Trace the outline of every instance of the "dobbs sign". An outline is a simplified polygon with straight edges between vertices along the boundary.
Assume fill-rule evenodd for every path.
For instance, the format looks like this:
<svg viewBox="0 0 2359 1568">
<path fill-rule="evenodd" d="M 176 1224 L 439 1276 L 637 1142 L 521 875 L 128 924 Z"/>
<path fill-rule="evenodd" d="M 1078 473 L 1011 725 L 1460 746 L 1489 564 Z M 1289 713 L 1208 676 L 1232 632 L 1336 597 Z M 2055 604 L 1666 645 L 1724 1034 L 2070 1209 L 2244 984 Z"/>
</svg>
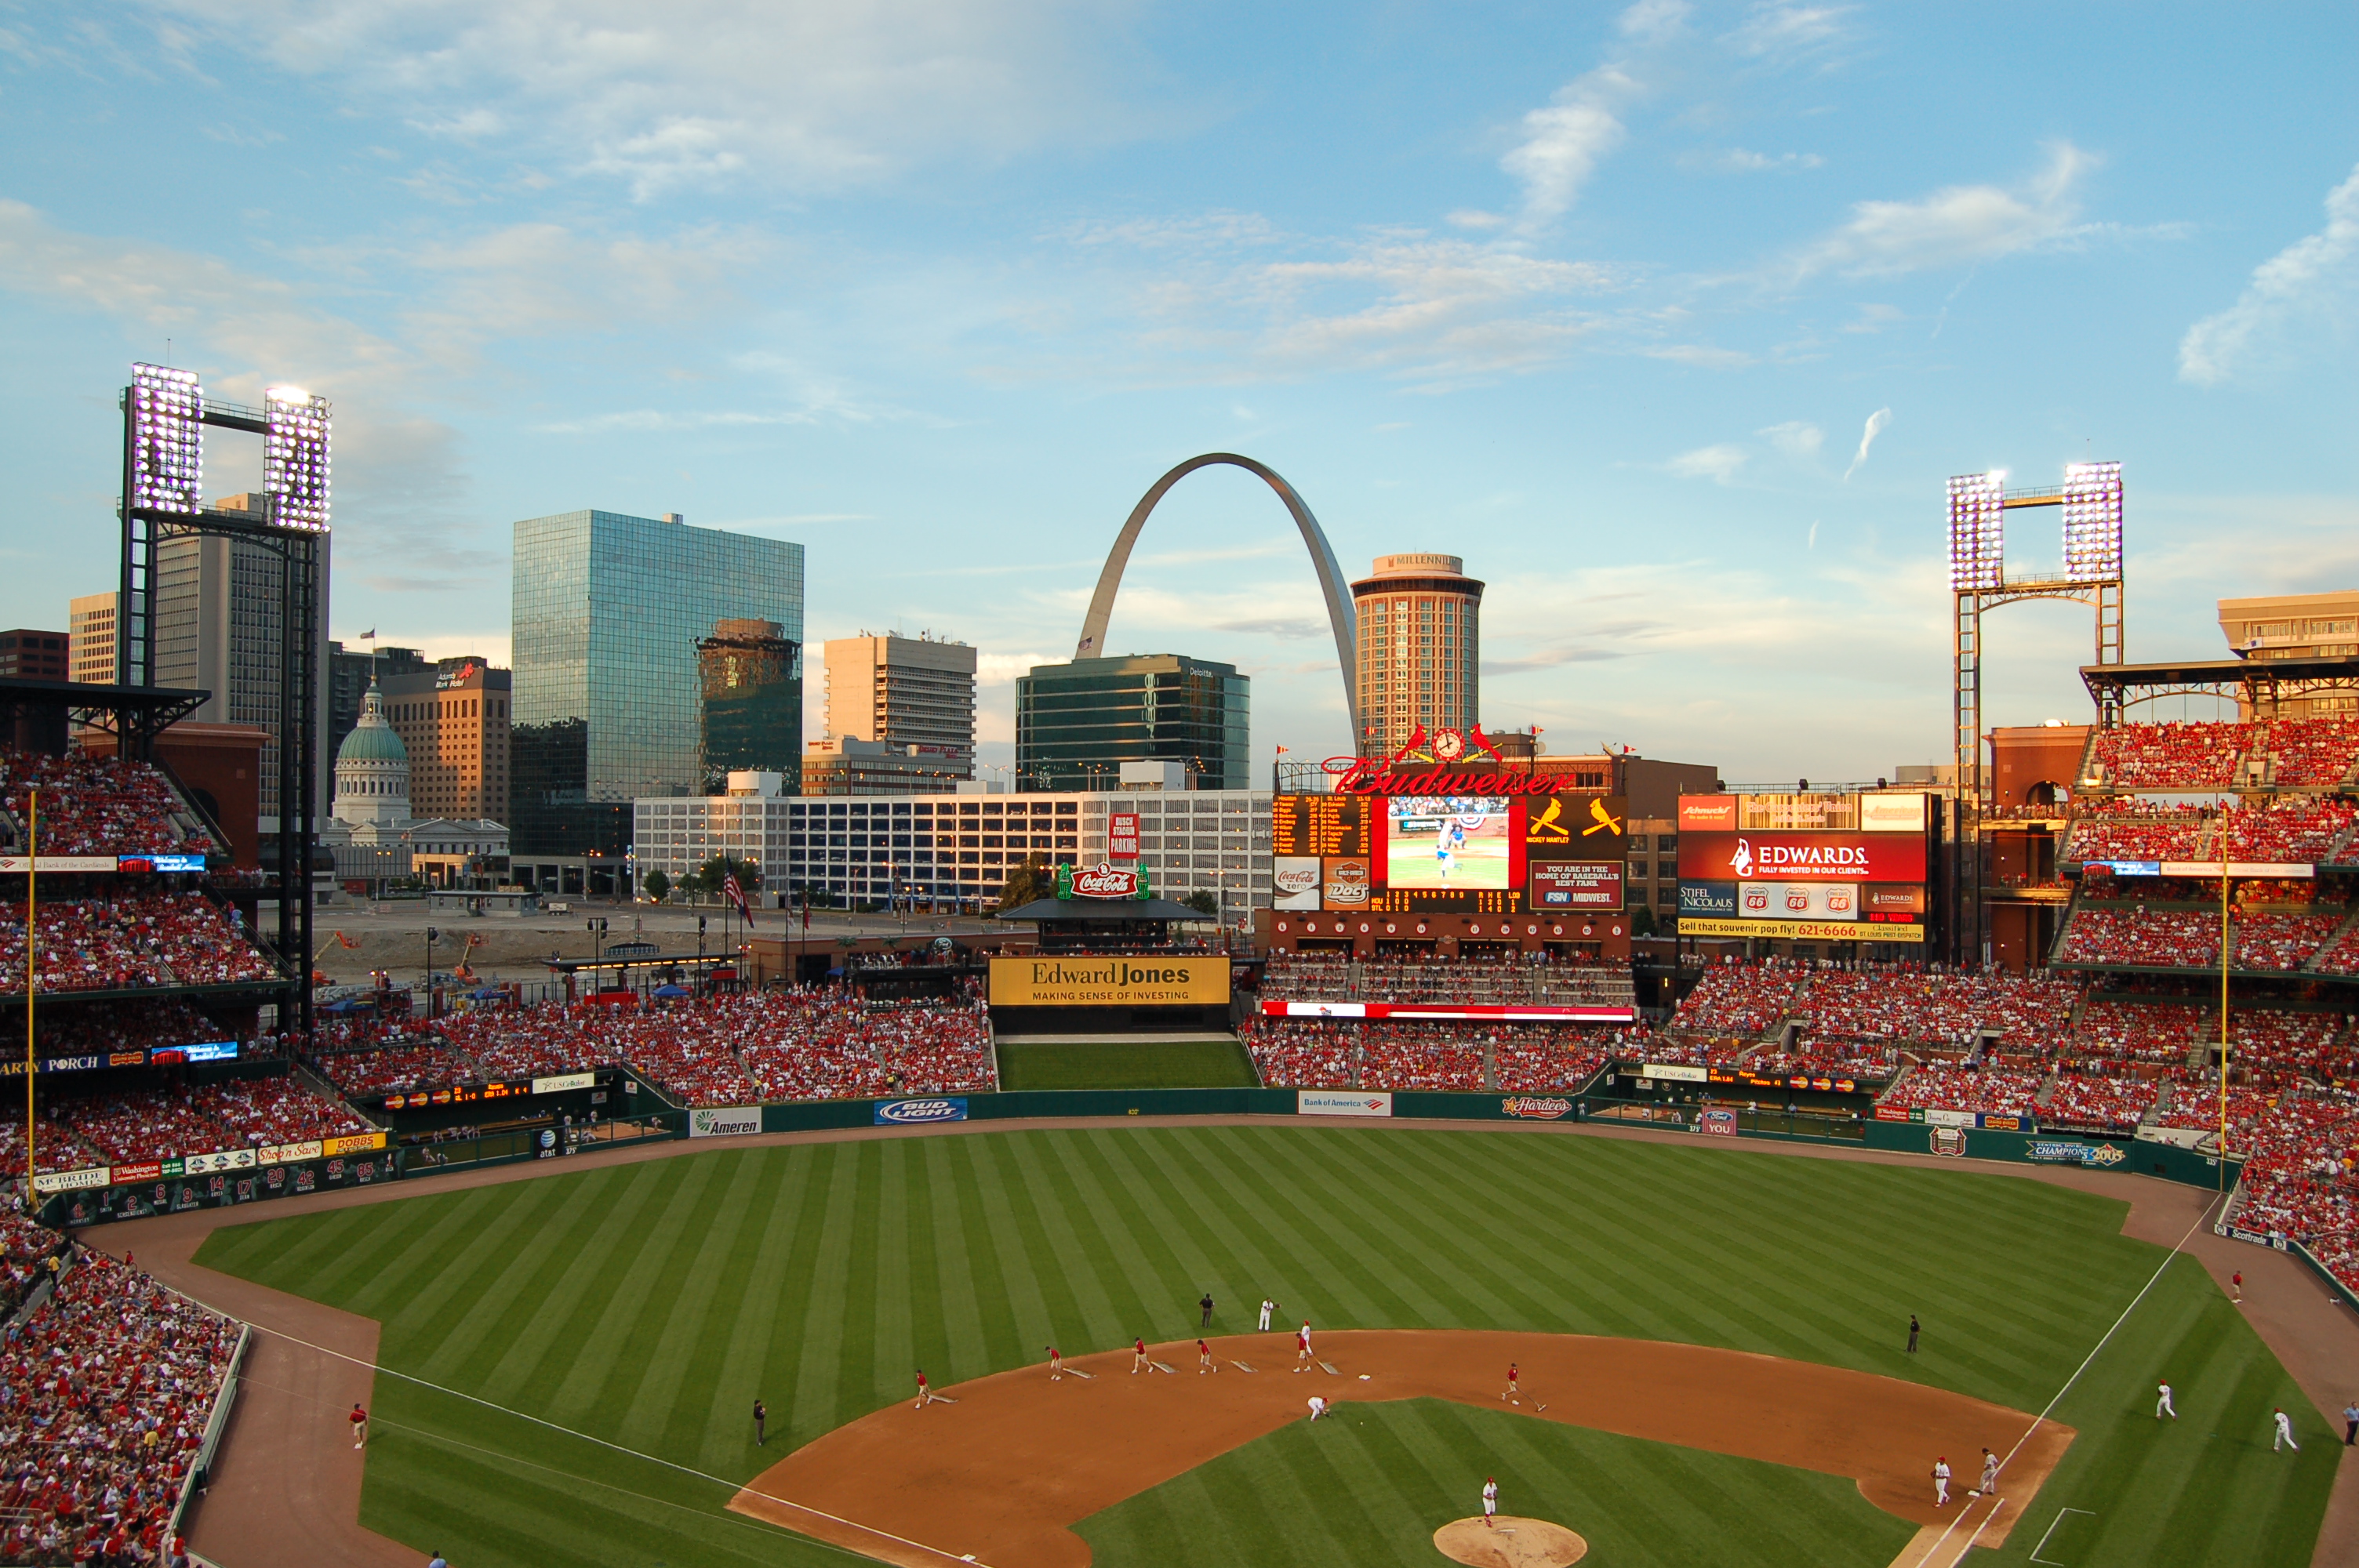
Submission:
<svg viewBox="0 0 2359 1568">
<path fill-rule="evenodd" d="M 1167 957 L 1151 954 L 1108 957 L 995 957 L 991 960 L 989 999 L 993 1007 L 1189 1005 L 1224 1005 L 1230 999 L 1230 960 L 1224 957 Z"/>
</svg>

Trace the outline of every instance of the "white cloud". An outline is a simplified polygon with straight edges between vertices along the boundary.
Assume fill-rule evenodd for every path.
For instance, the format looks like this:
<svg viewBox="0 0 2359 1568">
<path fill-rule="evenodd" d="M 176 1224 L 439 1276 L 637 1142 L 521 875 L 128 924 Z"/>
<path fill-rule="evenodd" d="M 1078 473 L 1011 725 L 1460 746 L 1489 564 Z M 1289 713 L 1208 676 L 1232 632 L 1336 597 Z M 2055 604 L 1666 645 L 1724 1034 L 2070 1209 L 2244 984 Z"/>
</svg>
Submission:
<svg viewBox="0 0 2359 1568">
<path fill-rule="evenodd" d="M 1550 105 L 1527 112 L 1522 122 L 1524 139 L 1502 158 L 1501 167 L 1518 180 L 1524 189 L 1523 218 L 1527 226 L 1542 223 L 1569 211 L 1601 160 L 1622 143 L 1625 129 L 1608 106 L 1611 100 L 1627 92 L 1635 84 L 1611 67 L 1592 72 L 1559 91 Z"/>
<path fill-rule="evenodd" d="M 2079 233 L 2076 186 L 2099 159 L 2067 142 L 2051 144 L 2048 167 L 2016 189 L 1983 185 L 1948 187 L 1915 201 L 1864 201 L 1854 205 L 1852 220 L 1795 257 L 1792 269 L 1798 278 L 1832 268 L 1855 276 L 1892 275 L 1929 268 L 1971 265 L 2055 243 Z"/>
<path fill-rule="evenodd" d="M 1454 211 L 1446 215 L 1446 221 L 1452 226 L 1472 231 L 1481 232 L 1495 230 L 1505 226 L 1507 221 L 1504 216 L 1485 211 L 1467 209 Z"/>
<path fill-rule="evenodd" d="M 1743 148 L 1729 148 L 1716 154 L 1681 159 L 1691 167 L 1699 165 L 1723 172 L 1749 173 L 1816 168 L 1824 166 L 1825 159 L 1820 155 L 1789 152 L 1772 156 Z"/>
<path fill-rule="evenodd" d="M 1013 654 L 995 654 L 978 651 L 976 682 L 983 687 L 1008 686 L 1038 665 L 1060 662 L 1068 655 L 1033 653 Z"/>
<path fill-rule="evenodd" d="M 1643 43 L 1658 43 L 1681 31 L 1693 8 L 1687 0 L 1637 0 L 1617 17 L 1617 28 L 1622 35 Z"/>
<path fill-rule="evenodd" d="M 1676 476 L 1689 478 L 1708 478 L 1720 484 L 1728 484 L 1748 459 L 1744 448 L 1729 444 L 1717 444 L 1695 449 L 1673 458 L 1665 465 L 1668 471 Z"/>
<path fill-rule="evenodd" d="M 1823 432 L 1817 427 L 1803 421 L 1787 421 L 1756 432 L 1769 439 L 1774 447 L 1794 458 L 1806 460 L 1816 457 L 1823 442 Z"/>
<path fill-rule="evenodd" d="M 1862 437 L 1854 457 L 1843 477 L 1845 481 L 1868 460 L 1871 448 L 1875 439 L 1889 424 L 1892 416 L 1890 407 L 1884 407 L 1871 414 L 1865 421 Z"/>
<path fill-rule="evenodd" d="M 1844 37 L 1841 19 L 1853 8 L 1848 6 L 1817 6 L 1765 3 L 1756 5 L 1748 19 L 1724 40 L 1746 55 L 1785 62 L 1818 54 Z"/>
<path fill-rule="evenodd" d="M 1756 362 L 1754 356 L 1744 351 L 1701 344 L 1673 344 L 1642 348 L 1637 351 L 1642 356 L 1702 368 L 1716 369 L 1734 369 L 1746 367 Z"/>
<path fill-rule="evenodd" d="M 1897 307 L 1879 303 L 1861 303 L 1857 308 L 1858 314 L 1854 320 L 1839 329 L 1845 333 L 1861 334 L 1875 334 L 1907 319 L 1905 312 Z"/>
<path fill-rule="evenodd" d="M 2196 384 L 2212 385 L 2230 379 L 2265 346 L 2279 344 L 2305 326 L 2341 327 L 2351 291 L 2359 273 L 2359 167 L 2328 194 L 2325 204 L 2327 221 L 2321 231 L 2302 238 L 2256 268 L 2249 285 L 2234 306 L 2190 326 L 2180 344 L 2180 377 Z"/>
<path fill-rule="evenodd" d="M 631 0 L 145 0 L 147 5 L 226 47 L 256 51 L 295 73 L 332 80 L 435 134 L 624 179 L 642 197 L 680 182 L 717 182 L 748 172 L 794 187 L 826 189 L 877 179 L 925 160 L 996 158 L 1045 146 L 1121 139 L 1145 127 L 1136 70 L 1114 55 L 1115 18 L 1068 0 L 873 0 L 862 5 L 764 5 L 756 0 L 678 0 L 653 9 Z"/>
</svg>

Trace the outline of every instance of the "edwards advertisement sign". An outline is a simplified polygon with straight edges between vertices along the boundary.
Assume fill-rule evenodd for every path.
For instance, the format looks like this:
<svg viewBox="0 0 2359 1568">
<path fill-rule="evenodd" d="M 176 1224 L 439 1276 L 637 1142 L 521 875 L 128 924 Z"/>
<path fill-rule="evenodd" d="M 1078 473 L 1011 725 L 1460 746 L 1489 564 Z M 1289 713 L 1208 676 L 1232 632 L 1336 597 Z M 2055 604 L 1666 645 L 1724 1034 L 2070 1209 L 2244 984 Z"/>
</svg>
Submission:
<svg viewBox="0 0 2359 1568">
<path fill-rule="evenodd" d="M 1226 957 L 1130 956 L 992 958 L 989 1000 L 992 1007 L 1199 1005 L 1226 1005 L 1230 997 L 1231 962 Z"/>
<path fill-rule="evenodd" d="M 1899 834 L 1732 832 L 1690 832 L 1680 836 L 1678 871 L 1682 881 L 1808 883 L 1924 882 L 1928 871 L 1925 838 Z"/>
</svg>

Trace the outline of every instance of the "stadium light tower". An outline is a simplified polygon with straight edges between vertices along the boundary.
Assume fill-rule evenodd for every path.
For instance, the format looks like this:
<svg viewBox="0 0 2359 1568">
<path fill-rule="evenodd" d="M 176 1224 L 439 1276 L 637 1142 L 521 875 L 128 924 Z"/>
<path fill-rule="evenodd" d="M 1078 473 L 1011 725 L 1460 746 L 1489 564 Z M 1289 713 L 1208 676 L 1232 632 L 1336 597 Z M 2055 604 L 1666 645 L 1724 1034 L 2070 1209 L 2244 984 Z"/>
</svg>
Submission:
<svg viewBox="0 0 2359 1568">
<path fill-rule="evenodd" d="M 2123 492 L 2119 461 L 2069 464 L 2060 487 L 2007 491 L 2004 470 L 1954 477 L 1948 483 L 1950 580 L 1954 604 L 1953 676 L 1954 765 L 1959 804 L 1959 929 L 1964 940 L 1961 956 L 1976 961 L 1983 957 L 1980 831 L 1984 807 L 1981 711 L 1984 612 L 2009 603 L 2036 600 L 2061 600 L 2093 606 L 2096 665 L 2121 665 L 2124 655 Z M 2062 509 L 2063 567 L 2060 574 L 2007 573 L 2005 558 L 2005 521 L 2007 511 L 2052 506 Z M 2099 697 L 2099 724 L 2108 727 L 2119 720 L 2118 694 Z"/>
<path fill-rule="evenodd" d="M 120 506 L 122 546 L 116 631 L 118 683 L 137 688 L 156 686 L 158 546 L 168 537 L 201 535 L 235 538 L 276 559 L 278 579 L 277 720 L 277 954 L 291 971 L 278 1018 L 281 1030 L 297 1023 L 308 1034 L 312 1022 L 313 901 L 310 861 L 317 809 L 321 543 L 329 532 L 332 416 L 328 400 L 290 385 L 268 387 L 260 410 L 208 399 L 194 372 L 136 362 L 120 400 L 124 417 L 124 473 Z M 209 426 L 264 438 L 263 517 L 210 510 L 203 498 L 203 431 Z"/>
</svg>

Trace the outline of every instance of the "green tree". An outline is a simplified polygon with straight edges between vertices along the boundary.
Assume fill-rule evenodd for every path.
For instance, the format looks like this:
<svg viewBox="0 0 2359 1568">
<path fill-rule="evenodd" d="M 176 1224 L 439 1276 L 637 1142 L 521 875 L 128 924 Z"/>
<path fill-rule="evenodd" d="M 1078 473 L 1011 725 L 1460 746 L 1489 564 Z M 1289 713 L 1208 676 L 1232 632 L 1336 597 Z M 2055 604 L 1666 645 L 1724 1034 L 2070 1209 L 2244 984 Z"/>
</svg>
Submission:
<svg viewBox="0 0 2359 1568">
<path fill-rule="evenodd" d="M 1653 937 L 1657 933 L 1656 918 L 1651 908 L 1642 905 L 1635 910 L 1632 919 L 1632 935 L 1638 937 Z"/>
<path fill-rule="evenodd" d="M 1040 899 L 1056 897 L 1057 881 L 1054 870 L 1045 856 L 1036 853 L 1028 856 L 1022 864 L 1009 868 L 1006 878 L 1000 892 L 997 906 L 1003 913 Z"/>
<path fill-rule="evenodd" d="M 1221 912 L 1218 896 L 1209 890 L 1199 889 L 1191 892 L 1181 902 L 1187 906 L 1207 918 L 1217 919 Z"/>
<path fill-rule="evenodd" d="M 679 884 L 681 891 L 694 895 L 719 896 L 728 877 L 734 871 L 741 889 L 749 898 L 760 886 L 760 869 L 756 864 L 722 854 L 714 854 L 696 871 L 683 877 Z"/>
<path fill-rule="evenodd" d="M 645 890 L 650 898 L 660 903 L 667 898 L 672 884 L 667 873 L 659 868 L 650 870 L 644 878 Z"/>
</svg>

